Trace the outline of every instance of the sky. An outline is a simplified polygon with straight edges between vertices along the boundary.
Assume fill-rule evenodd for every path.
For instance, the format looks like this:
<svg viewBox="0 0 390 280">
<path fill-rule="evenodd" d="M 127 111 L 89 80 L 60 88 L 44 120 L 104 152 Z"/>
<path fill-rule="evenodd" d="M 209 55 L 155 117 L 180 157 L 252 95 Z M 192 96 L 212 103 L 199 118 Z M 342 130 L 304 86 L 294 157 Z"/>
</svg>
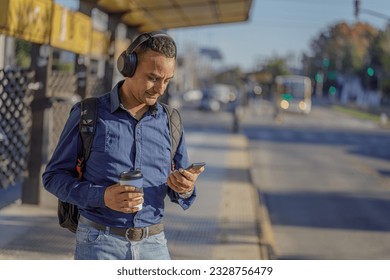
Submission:
<svg viewBox="0 0 390 280">
<path fill-rule="evenodd" d="M 253 0 L 248 22 L 198 27 L 183 28 L 171 30 L 170 34 L 175 38 L 179 50 L 185 50 L 189 44 L 194 45 L 200 48 L 205 47 L 219 49 L 223 57 L 222 64 L 229 66 L 239 66 L 243 69 L 250 70 L 263 61 L 273 56 L 285 56 L 290 53 L 292 59 L 291 63 L 296 67 L 299 63 L 302 52 L 310 54 L 310 42 L 314 39 L 330 25 L 343 21 L 352 24 L 356 22 L 354 14 L 354 0 Z M 361 9 L 366 9 L 384 14 L 390 18 L 390 0 L 361 0 Z M 363 12 L 359 16 L 359 20 L 370 24 L 379 29 L 384 29 L 387 23 L 386 19 Z"/>
<path fill-rule="evenodd" d="M 286 56 L 290 54 L 292 66 L 299 66 L 302 53 L 310 54 L 310 43 L 331 25 L 344 21 L 350 24 L 357 22 L 354 13 L 354 0 L 253 0 L 249 16 L 249 20 L 245 22 L 173 29 L 168 31 L 174 38 L 177 44 L 179 53 L 185 52 L 189 45 L 201 48 L 211 48 L 218 49 L 224 58 L 219 63 L 223 66 L 239 66 L 245 70 L 252 70 L 266 60 L 273 56 Z M 390 19 L 390 0 L 360 0 L 362 10 L 366 9 L 386 15 Z M 359 20 L 370 24 L 379 29 L 384 29 L 388 21 L 384 18 L 378 17 L 362 11 L 359 16 Z M 55 0 L 63 5 L 73 8 L 78 8 L 78 0 Z"/>
</svg>

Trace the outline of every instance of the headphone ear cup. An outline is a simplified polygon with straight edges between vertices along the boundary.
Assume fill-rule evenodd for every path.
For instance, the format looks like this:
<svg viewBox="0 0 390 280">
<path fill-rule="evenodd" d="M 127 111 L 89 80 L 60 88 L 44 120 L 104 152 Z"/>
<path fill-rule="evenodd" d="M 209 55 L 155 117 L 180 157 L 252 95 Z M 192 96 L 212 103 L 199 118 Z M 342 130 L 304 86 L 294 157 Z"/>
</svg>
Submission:
<svg viewBox="0 0 390 280">
<path fill-rule="evenodd" d="M 117 67 L 119 72 L 125 77 L 132 77 L 134 74 L 136 69 L 137 63 L 137 57 L 136 53 L 133 52 L 128 55 L 125 50 L 118 58 L 117 63 Z"/>
<path fill-rule="evenodd" d="M 132 77 L 135 73 L 137 65 L 137 56 L 135 52 L 133 52 L 128 55 L 128 65 L 126 69 L 127 75 L 128 73 L 127 77 Z"/>
<path fill-rule="evenodd" d="M 118 70 L 122 75 L 126 77 L 126 67 L 127 69 L 126 64 L 127 59 L 126 56 L 126 51 L 124 51 L 124 53 L 123 51 L 119 57 L 118 56 L 117 64 L 117 68 Z"/>
</svg>

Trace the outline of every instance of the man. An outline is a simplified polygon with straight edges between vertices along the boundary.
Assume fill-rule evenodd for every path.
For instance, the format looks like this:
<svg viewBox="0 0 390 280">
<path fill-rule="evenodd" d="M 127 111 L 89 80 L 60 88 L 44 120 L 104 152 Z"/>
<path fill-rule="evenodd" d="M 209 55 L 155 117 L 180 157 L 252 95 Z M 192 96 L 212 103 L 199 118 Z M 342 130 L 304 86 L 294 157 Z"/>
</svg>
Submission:
<svg viewBox="0 0 390 280">
<path fill-rule="evenodd" d="M 43 178 L 45 188 L 60 199 L 78 206 L 81 216 L 76 234 L 76 242 L 75 259 L 170 259 L 161 221 L 164 215 L 164 198 L 168 195 L 171 201 L 178 203 L 184 209 L 189 208 L 196 198 L 195 181 L 204 168 L 197 172 L 184 170 L 189 164 L 184 132 L 174 158 L 177 170 L 171 172 L 171 148 L 167 114 L 157 100 L 164 92 L 169 82 L 174 76 L 176 60 L 176 46 L 172 38 L 163 33 L 156 32 L 148 34 L 141 34 L 118 59 L 118 69 L 126 78 L 115 86 L 112 91 L 98 98 L 98 121 L 90 155 L 85 167 L 82 180 L 78 181 L 75 166 L 78 156 L 82 154 L 82 145 L 78 127 L 80 118 L 80 103 L 74 106 L 51 159 L 47 165 Z M 119 173 L 130 170 L 140 170 L 143 175 L 143 193 L 136 192 L 134 187 L 119 185 Z M 142 210 L 138 211 L 136 205 L 143 203 Z"/>
</svg>

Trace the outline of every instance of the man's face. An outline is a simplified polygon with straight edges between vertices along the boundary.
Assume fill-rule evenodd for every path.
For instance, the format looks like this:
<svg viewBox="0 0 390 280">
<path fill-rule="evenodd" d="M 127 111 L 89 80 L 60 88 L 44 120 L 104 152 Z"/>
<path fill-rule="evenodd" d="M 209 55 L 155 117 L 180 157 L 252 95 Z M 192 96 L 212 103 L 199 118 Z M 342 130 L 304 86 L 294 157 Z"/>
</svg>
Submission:
<svg viewBox="0 0 390 280">
<path fill-rule="evenodd" d="M 129 91 L 130 89 L 131 95 L 137 100 L 139 104 L 146 104 L 150 106 L 154 105 L 159 97 L 164 93 L 169 82 L 173 78 L 175 69 L 175 58 L 168 58 L 161 54 L 160 53 L 149 50 L 139 58 L 137 67 L 134 76 L 130 78 L 131 80 Z"/>
</svg>

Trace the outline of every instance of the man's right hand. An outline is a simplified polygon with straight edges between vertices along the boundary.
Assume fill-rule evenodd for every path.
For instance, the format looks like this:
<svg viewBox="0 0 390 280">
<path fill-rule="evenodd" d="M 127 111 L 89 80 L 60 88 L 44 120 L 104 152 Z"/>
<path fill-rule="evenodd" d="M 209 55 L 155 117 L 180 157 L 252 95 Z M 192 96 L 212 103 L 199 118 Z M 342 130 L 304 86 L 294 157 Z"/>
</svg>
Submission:
<svg viewBox="0 0 390 280">
<path fill-rule="evenodd" d="M 105 191 L 104 196 L 104 200 L 105 206 L 113 210 L 125 213 L 134 213 L 138 211 L 137 205 L 142 204 L 144 200 L 143 196 L 145 195 L 141 192 L 138 192 L 136 188 L 132 186 L 122 185 L 117 183 L 108 187 Z"/>
</svg>

